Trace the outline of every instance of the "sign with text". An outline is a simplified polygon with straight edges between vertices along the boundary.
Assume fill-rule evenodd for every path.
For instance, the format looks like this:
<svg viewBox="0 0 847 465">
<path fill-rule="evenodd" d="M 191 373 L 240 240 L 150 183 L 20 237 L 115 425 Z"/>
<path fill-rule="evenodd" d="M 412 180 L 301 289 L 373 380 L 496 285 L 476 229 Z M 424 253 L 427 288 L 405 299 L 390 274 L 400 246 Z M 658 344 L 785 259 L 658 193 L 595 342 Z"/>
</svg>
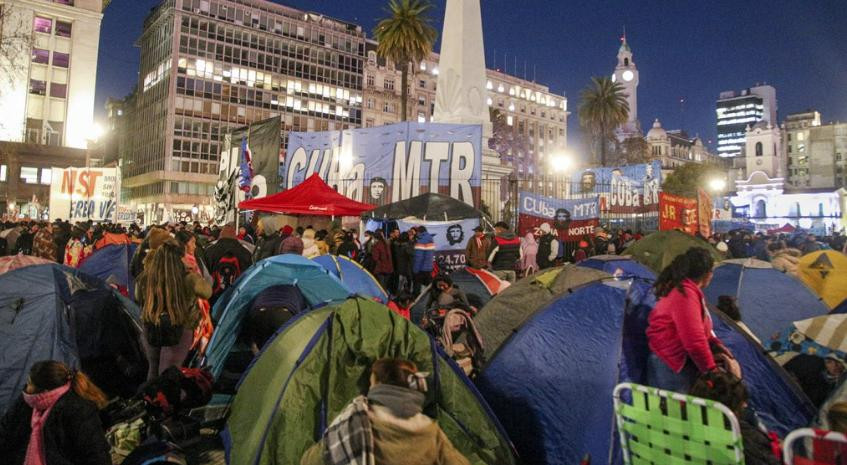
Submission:
<svg viewBox="0 0 847 465">
<path fill-rule="evenodd" d="M 117 209 L 117 198 L 118 182 L 116 168 L 68 168 L 64 169 L 53 167 L 52 172 L 49 207 L 51 221 L 58 219 L 77 221 L 89 220 L 114 222 Z"/>
<path fill-rule="evenodd" d="M 667 194 L 663 192 L 659 194 L 659 230 L 663 231 L 677 229 L 693 235 L 698 231 L 697 210 L 697 199 L 683 197 Z"/>
<path fill-rule="evenodd" d="M 440 271 L 452 271 L 462 268 L 466 265 L 465 249 L 468 242 L 474 235 L 473 229 L 481 224 L 478 218 L 451 221 L 416 221 L 396 220 L 397 226 L 402 233 L 414 227 L 425 226 L 428 233 L 432 234 L 435 247 L 435 259 Z M 374 220 L 369 220 L 366 225 L 366 230 L 372 230 L 379 229 L 381 222 Z"/>
<path fill-rule="evenodd" d="M 566 241 L 578 241 L 584 236 L 593 236 L 599 224 L 600 205 L 598 195 L 592 198 L 576 199 L 559 199 L 526 192 L 519 192 L 518 230 L 521 236 L 548 222 L 558 233 L 559 239 Z"/>
<path fill-rule="evenodd" d="M 348 198 L 377 205 L 382 205 L 410 198 L 428 192 L 441 192 L 478 208 L 480 199 L 482 131 L 480 125 L 463 125 L 408 122 L 378 127 L 319 132 L 290 132 L 286 155 L 282 170 L 284 188 L 292 188 L 315 173 Z"/>
<path fill-rule="evenodd" d="M 612 213 L 637 213 L 654 212 L 658 209 L 661 180 L 661 161 L 655 161 L 648 164 L 641 164 L 617 167 L 592 168 L 576 171 L 571 177 L 571 196 L 578 196 L 589 197 L 599 194 L 601 211 Z"/>
</svg>

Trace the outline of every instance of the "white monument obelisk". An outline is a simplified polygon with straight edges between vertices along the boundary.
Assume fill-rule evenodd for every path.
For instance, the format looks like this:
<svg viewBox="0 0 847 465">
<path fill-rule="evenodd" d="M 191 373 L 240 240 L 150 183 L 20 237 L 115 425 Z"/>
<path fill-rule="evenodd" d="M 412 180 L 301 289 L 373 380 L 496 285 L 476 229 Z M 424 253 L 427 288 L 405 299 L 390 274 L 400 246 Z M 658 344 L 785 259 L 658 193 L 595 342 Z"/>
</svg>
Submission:
<svg viewBox="0 0 847 465">
<path fill-rule="evenodd" d="M 498 155 L 495 151 L 488 148 L 488 142 L 492 135 L 492 131 L 487 100 L 485 57 L 480 6 L 479 0 L 447 0 L 442 34 L 435 107 L 433 117 L 433 122 L 461 124 L 478 124 L 482 126 L 483 141 L 482 176 L 482 199 L 489 208 L 495 220 L 499 219 L 501 206 L 500 195 L 500 179 L 512 172 L 511 168 L 502 166 Z"/>
</svg>

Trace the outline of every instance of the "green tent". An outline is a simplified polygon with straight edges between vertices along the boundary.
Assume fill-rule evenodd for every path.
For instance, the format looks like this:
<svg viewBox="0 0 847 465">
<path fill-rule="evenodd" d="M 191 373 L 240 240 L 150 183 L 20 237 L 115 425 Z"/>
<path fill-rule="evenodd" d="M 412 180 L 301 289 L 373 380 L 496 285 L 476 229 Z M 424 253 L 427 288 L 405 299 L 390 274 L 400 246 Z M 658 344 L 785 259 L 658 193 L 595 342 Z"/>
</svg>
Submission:
<svg viewBox="0 0 847 465">
<path fill-rule="evenodd" d="M 626 249 L 623 253 L 630 256 L 636 261 L 646 266 L 658 274 L 668 265 L 672 262 L 675 257 L 684 253 L 691 247 L 701 247 L 707 249 L 718 263 L 723 259 L 722 255 L 709 243 L 701 239 L 677 230 L 656 232 L 646 236 Z"/>
<path fill-rule="evenodd" d="M 552 268 L 522 279 L 502 291 L 484 306 L 474 319 L 483 341 L 487 358 L 491 359 L 493 355 L 512 333 L 556 296 L 582 285 L 611 277 L 609 274 L 598 270 L 570 265 Z"/>
<path fill-rule="evenodd" d="M 474 464 L 515 464 L 517 460 L 503 429 L 471 383 L 422 330 L 380 304 L 358 297 L 302 314 L 267 344 L 243 380 L 234 399 L 224 436 L 230 464 L 297 464 L 304 452 L 321 438 L 324 429 L 351 400 L 367 390 L 370 366 L 375 360 L 385 357 L 408 359 L 416 363 L 420 370 L 430 373 L 430 387 L 424 412 L 436 420 L 458 450 Z"/>
</svg>

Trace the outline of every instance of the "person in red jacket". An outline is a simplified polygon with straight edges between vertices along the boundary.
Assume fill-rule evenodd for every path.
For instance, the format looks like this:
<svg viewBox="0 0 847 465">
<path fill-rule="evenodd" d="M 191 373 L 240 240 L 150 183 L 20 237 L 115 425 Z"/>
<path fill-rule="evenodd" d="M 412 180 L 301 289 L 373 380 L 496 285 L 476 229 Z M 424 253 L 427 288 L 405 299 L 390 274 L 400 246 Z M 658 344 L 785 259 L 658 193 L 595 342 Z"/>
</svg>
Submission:
<svg viewBox="0 0 847 465">
<path fill-rule="evenodd" d="M 390 245 L 384 236 L 382 231 L 378 230 L 373 233 L 373 246 L 371 250 L 371 256 L 373 260 L 374 266 L 373 272 L 383 288 L 388 290 L 388 285 L 391 277 L 394 271 Z"/>
<path fill-rule="evenodd" d="M 702 291 L 711 282 L 714 260 L 707 250 L 694 246 L 678 257 L 660 273 L 654 287 L 658 302 L 650 314 L 646 333 L 650 350 L 647 371 L 647 384 L 663 389 L 685 394 L 699 375 L 720 367 L 741 378 L 740 367 L 728 350 L 712 331 L 712 323 Z"/>
</svg>

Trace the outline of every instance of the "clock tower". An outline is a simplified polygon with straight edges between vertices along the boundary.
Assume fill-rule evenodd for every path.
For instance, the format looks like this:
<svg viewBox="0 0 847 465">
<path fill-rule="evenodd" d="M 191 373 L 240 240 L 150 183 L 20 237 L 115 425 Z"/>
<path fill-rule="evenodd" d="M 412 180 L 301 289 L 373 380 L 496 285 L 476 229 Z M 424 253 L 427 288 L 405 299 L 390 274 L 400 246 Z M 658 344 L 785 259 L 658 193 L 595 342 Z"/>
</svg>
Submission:
<svg viewBox="0 0 847 465">
<path fill-rule="evenodd" d="M 633 54 L 624 34 L 621 38 L 621 45 L 618 52 L 617 58 L 618 62 L 611 80 L 623 86 L 624 91 L 629 107 L 629 116 L 627 122 L 617 130 L 617 135 L 619 140 L 623 140 L 630 137 L 642 135 L 640 123 L 637 118 L 637 88 L 639 81 L 639 74 L 633 59 Z"/>
</svg>

